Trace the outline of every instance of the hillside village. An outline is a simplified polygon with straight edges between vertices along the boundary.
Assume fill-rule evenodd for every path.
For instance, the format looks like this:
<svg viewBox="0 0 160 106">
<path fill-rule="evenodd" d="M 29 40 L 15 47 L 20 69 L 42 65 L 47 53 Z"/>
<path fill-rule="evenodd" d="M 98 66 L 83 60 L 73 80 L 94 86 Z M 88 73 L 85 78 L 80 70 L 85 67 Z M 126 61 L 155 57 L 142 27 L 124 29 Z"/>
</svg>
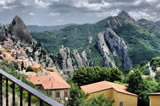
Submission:
<svg viewBox="0 0 160 106">
<path fill-rule="evenodd" d="M 1 40 L 0 47 L 0 62 L 8 61 L 8 65 L 10 63 L 15 63 L 15 70 L 11 70 L 18 75 L 25 75 L 26 80 L 35 86 L 38 90 L 42 90 L 46 92 L 46 95 L 59 102 L 65 105 L 70 106 L 139 106 L 143 104 L 146 106 L 150 103 L 151 106 L 158 106 L 160 105 L 158 101 L 160 97 L 160 94 L 157 92 L 160 92 L 160 82 L 159 84 L 160 79 L 157 73 L 160 71 L 160 62 L 158 57 L 152 59 L 151 62 L 147 62 L 139 65 L 134 68 L 125 71 L 115 67 L 109 67 L 111 68 L 94 66 L 90 67 L 78 67 L 73 71 L 73 75 L 71 76 L 67 74 L 58 68 L 54 63 L 54 59 L 49 57 L 47 53 L 43 51 L 43 47 L 31 38 L 31 36 L 22 20 L 17 15 L 9 27 L 5 27 L 5 30 L 1 27 L 4 30 L 0 30 L 0 38 L 4 37 L 4 39 L 0 39 Z M 19 25 L 23 26 L 25 29 L 21 29 Z M 26 35 L 23 37 L 21 37 L 21 34 Z M 83 64 L 79 66 L 84 66 Z"/>
<path fill-rule="evenodd" d="M 1 43 L 0 50 L 0 57 L 1 61 L 4 60 L 17 63 L 18 66 L 16 71 L 21 74 L 23 74 L 27 76 L 28 80 L 29 81 L 38 86 L 40 86 L 40 88 L 46 90 L 52 98 L 62 103 L 65 103 L 66 100 L 68 100 L 69 92 L 69 88 L 70 88 L 69 84 L 67 84 L 56 68 L 55 66 L 51 67 L 46 67 L 36 61 L 35 62 L 31 56 L 30 58 L 26 52 L 26 51 L 32 49 L 31 47 L 25 47 L 27 48 L 19 47 L 21 46 L 17 43 L 14 43 L 9 37 L 7 40 Z"/>
</svg>

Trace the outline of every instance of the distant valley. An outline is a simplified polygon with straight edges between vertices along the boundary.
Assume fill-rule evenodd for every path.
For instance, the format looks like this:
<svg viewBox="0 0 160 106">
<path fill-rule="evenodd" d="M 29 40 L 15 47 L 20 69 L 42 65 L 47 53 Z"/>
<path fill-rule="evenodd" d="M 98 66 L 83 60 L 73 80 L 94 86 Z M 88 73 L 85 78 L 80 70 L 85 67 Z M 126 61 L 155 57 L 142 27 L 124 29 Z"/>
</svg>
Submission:
<svg viewBox="0 0 160 106">
<path fill-rule="evenodd" d="M 66 25 L 62 25 L 48 26 L 43 26 L 33 25 L 29 25 L 27 26 L 29 31 L 32 32 L 39 32 L 52 31 L 59 30 L 71 25 L 73 24 L 68 24 Z"/>
</svg>

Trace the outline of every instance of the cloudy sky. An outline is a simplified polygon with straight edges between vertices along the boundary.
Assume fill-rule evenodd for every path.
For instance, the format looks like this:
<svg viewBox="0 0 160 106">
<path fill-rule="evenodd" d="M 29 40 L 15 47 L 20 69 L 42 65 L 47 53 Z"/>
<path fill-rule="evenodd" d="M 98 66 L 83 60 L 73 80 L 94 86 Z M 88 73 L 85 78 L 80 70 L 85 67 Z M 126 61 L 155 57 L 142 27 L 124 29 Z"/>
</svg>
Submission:
<svg viewBox="0 0 160 106">
<path fill-rule="evenodd" d="M 10 22 L 14 16 L 18 15 L 19 16 L 24 20 L 27 25 L 58 25 L 72 23 L 82 24 L 85 23 L 93 23 L 112 15 L 113 16 L 117 15 L 120 11 L 124 10 L 126 11 L 132 16 L 136 19 L 143 18 L 145 18 L 149 20 L 160 20 L 160 0 L 0 0 L 0 23 L 5 24 L 11 23 Z"/>
</svg>

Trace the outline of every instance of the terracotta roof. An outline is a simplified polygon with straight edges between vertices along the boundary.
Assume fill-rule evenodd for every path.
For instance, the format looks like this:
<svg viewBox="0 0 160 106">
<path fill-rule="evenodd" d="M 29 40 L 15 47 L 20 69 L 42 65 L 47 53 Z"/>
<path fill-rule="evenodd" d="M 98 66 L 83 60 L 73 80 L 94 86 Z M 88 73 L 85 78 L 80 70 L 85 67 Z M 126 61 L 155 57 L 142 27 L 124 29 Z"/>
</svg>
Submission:
<svg viewBox="0 0 160 106">
<path fill-rule="evenodd" d="M 131 93 L 127 91 L 125 86 L 118 84 L 106 81 L 103 81 L 95 83 L 82 86 L 81 85 L 81 89 L 86 93 L 90 93 L 88 94 L 93 93 L 105 90 L 109 89 L 113 89 L 117 91 L 118 92 L 127 94 L 135 96 L 138 96 L 135 94 Z"/>
<path fill-rule="evenodd" d="M 10 55 L 12 54 L 7 53 L 3 54 L 6 56 L 4 56 L 6 60 L 10 61 L 14 61 L 15 60 L 13 56 Z"/>
<path fill-rule="evenodd" d="M 48 70 L 57 71 L 57 68 L 55 67 L 47 67 L 46 69 Z"/>
<path fill-rule="evenodd" d="M 160 71 L 160 67 L 158 67 L 157 66 L 156 71 Z"/>
<path fill-rule="evenodd" d="M 28 79 L 29 81 L 36 85 L 43 85 L 41 86 L 45 89 L 51 89 L 49 90 L 54 89 L 66 89 L 70 88 L 70 85 L 67 83 L 66 82 L 57 72 L 50 72 L 46 71 L 44 72 L 40 72 L 34 76 L 32 76 L 30 77 L 29 75 Z"/>
<path fill-rule="evenodd" d="M 40 68 L 41 66 L 41 64 L 35 64 L 31 67 L 34 68 Z"/>
<path fill-rule="evenodd" d="M 150 93 L 147 95 L 152 96 L 160 96 L 160 92 L 156 93 Z"/>
<path fill-rule="evenodd" d="M 25 75 L 31 77 L 36 75 L 36 73 L 34 72 L 26 72 Z"/>
<path fill-rule="evenodd" d="M 7 52 L 7 50 L 3 48 L 1 48 L 0 51 L 3 52 Z"/>
</svg>

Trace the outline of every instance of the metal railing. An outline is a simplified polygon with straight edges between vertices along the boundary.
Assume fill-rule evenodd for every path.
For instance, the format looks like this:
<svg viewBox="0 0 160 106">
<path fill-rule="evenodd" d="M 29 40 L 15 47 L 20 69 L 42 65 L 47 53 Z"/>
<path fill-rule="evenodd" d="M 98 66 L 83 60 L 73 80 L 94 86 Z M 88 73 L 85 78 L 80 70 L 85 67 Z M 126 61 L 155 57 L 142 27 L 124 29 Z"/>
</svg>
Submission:
<svg viewBox="0 0 160 106">
<path fill-rule="evenodd" d="M 11 92 L 12 96 L 12 106 L 16 106 L 16 103 L 14 103 L 18 101 L 18 100 L 15 100 L 15 98 L 17 99 L 15 95 L 16 95 L 15 89 L 15 85 L 19 85 L 18 86 L 20 90 L 19 93 L 20 93 L 19 98 L 19 102 L 19 106 L 23 106 L 23 92 L 24 90 L 28 92 L 28 99 L 27 97 L 28 106 L 31 106 L 32 105 L 32 101 L 31 96 L 33 96 L 37 97 L 39 101 L 36 102 L 39 102 L 40 106 L 44 106 L 44 104 L 46 104 L 50 106 L 63 106 L 63 105 L 57 102 L 45 95 L 35 89 L 24 83 L 20 80 L 17 79 L 11 75 L 0 69 L 0 106 L 4 106 L 3 102 L 4 100 L 2 99 L 5 99 L 6 105 L 7 106 L 9 106 L 10 99 L 9 98 L 9 81 L 11 81 L 12 85 L 12 94 Z M 3 92 L 3 82 L 5 82 L 5 90 L 6 92 L 4 96 Z M 6 81 L 3 81 L 4 80 Z M 4 97 L 6 98 L 3 98 Z"/>
</svg>

